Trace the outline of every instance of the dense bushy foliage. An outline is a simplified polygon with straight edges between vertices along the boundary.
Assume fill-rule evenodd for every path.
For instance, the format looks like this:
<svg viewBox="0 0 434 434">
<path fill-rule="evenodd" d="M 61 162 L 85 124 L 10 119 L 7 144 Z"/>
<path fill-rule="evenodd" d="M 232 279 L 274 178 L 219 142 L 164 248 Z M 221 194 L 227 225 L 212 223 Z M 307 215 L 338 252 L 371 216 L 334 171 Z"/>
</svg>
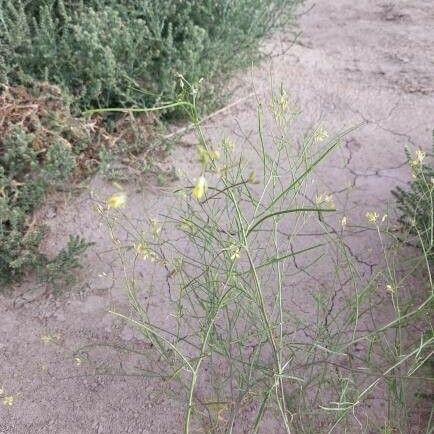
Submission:
<svg viewBox="0 0 434 434">
<path fill-rule="evenodd" d="M 34 79 L 47 80 L 62 86 L 74 95 L 79 108 L 154 104 L 174 97 L 177 72 L 193 82 L 203 77 L 223 76 L 233 69 L 249 63 L 257 54 L 257 42 L 274 26 L 285 23 L 290 19 L 293 7 L 299 0 L 110 0 L 0 0 L 0 78 L 15 83 L 24 83 Z"/>
<path fill-rule="evenodd" d="M 0 282 L 7 282 L 17 277 L 30 268 L 36 268 L 42 278 L 53 281 L 68 277 L 68 269 L 78 267 L 77 256 L 85 250 L 89 244 L 74 236 L 56 258 L 48 258 L 38 250 L 44 234 L 44 227 L 34 219 L 33 213 L 42 203 L 47 191 L 71 179 L 80 161 L 78 156 L 90 138 L 83 129 L 78 129 L 57 95 L 53 95 L 53 87 L 42 87 L 43 96 L 37 98 L 22 88 L 6 89 L 0 99 Z"/>
<path fill-rule="evenodd" d="M 70 0 L 0 0 L 0 124 L 0 279 L 6 281 L 17 276 L 30 267 L 51 272 L 65 268 L 67 263 L 73 268 L 77 266 L 76 255 L 87 247 L 81 240 L 73 238 L 57 259 L 51 260 L 40 254 L 39 246 L 43 236 L 43 228 L 33 221 L 33 213 L 42 203 L 49 188 L 64 183 L 77 173 L 107 162 L 116 151 L 103 141 L 109 141 L 107 133 L 96 137 L 94 125 L 86 125 L 72 116 L 68 109 L 80 111 L 88 108 L 116 106 L 141 107 L 175 99 L 178 74 L 193 82 L 203 78 L 222 78 L 232 70 L 246 64 L 258 56 L 258 42 L 273 27 L 288 21 L 298 0 Z M 128 131 L 124 130 L 116 142 L 118 148 L 132 150 Z M 41 97 L 34 101 L 27 89 L 38 87 L 40 82 L 50 83 L 39 90 Z M 67 105 L 63 99 L 66 94 L 72 97 Z M 54 96 L 52 83 L 60 87 Z M 118 122 L 120 129 L 125 123 Z"/>
<path fill-rule="evenodd" d="M 428 155 L 422 151 L 417 151 L 416 158 L 412 158 L 408 150 L 406 150 L 407 157 L 413 170 L 413 178 L 408 189 L 397 188 L 393 193 L 397 200 L 398 210 L 401 212 L 400 221 L 413 234 L 417 237 L 418 244 L 423 250 L 425 255 L 434 263 L 434 166 L 433 162 L 434 154 L 434 132 L 433 134 L 433 153 Z"/>
</svg>

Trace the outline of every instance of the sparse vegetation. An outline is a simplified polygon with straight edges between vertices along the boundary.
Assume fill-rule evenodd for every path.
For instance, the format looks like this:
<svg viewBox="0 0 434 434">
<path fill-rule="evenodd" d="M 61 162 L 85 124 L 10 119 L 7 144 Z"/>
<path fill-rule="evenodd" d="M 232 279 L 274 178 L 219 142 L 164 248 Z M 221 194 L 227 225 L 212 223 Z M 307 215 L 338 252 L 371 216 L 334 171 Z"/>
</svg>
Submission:
<svg viewBox="0 0 434 434">
<path fill-rule="evenodd" d="M 138 227 L 114 206 L 110 210 L 100 209 L 120 258 L 125 275 L 119 277 L 128 293 L 133 313 L 112 312 L 139 330 L 148 344 L 147 361 L 141 371 L 180 385 L 175 394 L 185 406 L 184 432 L 231 432 L 240 418 L 248 432 L 260 432 L 271 421 L 276 432 L 298 433 L 375 431 L 410 433 L 414 403 L 426 388 L 426 365 L 432 353 L 433 337 L 430 316 L 434 287 L 425 254 L 408 258 L 389 226 L 387 215 L 372 210 L 366 214 L 365 231 L 376 235 L 378 248 L 383 250 L 384 263 L 366 280 L 341 234 L 352 230 L 352 225 L 337 215 L 331 195 L 310 189 L 317 166 L 338 146 L 345 133 L 329 140 L 323 127 L 309 132 L 299 141 L 293 139 L 291 127 L 296 115 L 283 90 L 260 104 L 259 117 L 266 118 L 261 107 L 272 107 L 274 135 L 265 136 L 262 125 L 257 143 L 250 142 L 254 162 L 238 154 L 234 143 L 228 138 L 218 145 L 209 143 L 201 128 L 196 108 L 197 88 L 184 81 L 183 106 L 195 124 L 198 139 L 196 181 L 186 174 L 186 187 L 179 189 L 177 203 L 163 221 L 151 220 L 148 227 Z M 311 304 L 308 315 L 297 305 L 300 292 L 308 293 Z M 386 403 L 383 415 L 373 415 L 369 403 L 374 398 Z M 307 246 L 303 239 L 303 232 L 316 232 L 316 243 Z M 421 294 L 416 296 L 411 282 L 416 277 L 421 286 Z M 133 242 L 123 241 L 126 229 Z M 377 321 L 380 304 L 383 320 Z M 354 222 L 354 229 L 359 230 L 362 223 Z M 415 395 L 412 384 L 420 391 Z"/>
</svg>

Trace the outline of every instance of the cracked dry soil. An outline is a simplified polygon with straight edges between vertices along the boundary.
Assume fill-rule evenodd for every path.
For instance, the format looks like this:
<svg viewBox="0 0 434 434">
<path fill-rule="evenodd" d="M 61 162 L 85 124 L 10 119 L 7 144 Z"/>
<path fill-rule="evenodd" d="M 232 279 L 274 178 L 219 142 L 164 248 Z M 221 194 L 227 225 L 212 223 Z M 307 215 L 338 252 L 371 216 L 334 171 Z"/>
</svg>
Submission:
<svg viewBox="0 0 434 434">
<path fill-rule="evenodd" d="M 344 144 L 322 167 L 316 175 L 317 182 L 324 190 L 334 193 L 335 201 L 352 223 L 362 222 L 366 210 L 387 211 L 387 204 L 392 202 L 391 189 L 409 179 L 409 170 L 405 163 L 404 146 L 429 148 L 434 120 L 434 3 L 430 0 L 398 0 L 391 2 L 379 0 L 318 0 L 309 12 L 300 16 L 301 38 L 292 46 L 293 34 L 280 33 L 268 41 L 265 48 L 273 53 L 284 52 L 233 80 L 239 86 L 233 101 L 250 93 L 253 85 L 258 93 L 268 96 L 270 75 L 275 83 L 282 83 L 289 95 L 297 100 L 307 127 L 320 121 L 332 133 L 364 121 L 365 125 L 347 136 Z M 69 233 L 77 233 L 96 243 L 89 252 L 75 290 L 56 297 L 24 292 L 32 286 L 28 281 L 10 293 L 0 295 L 0 387 L 17 398 L 13 406 L 0 405 L 0 433 L 49 433 L 64 434 L 87 433 L 179 433 L 182 426 L 182 406 L 162 392 L 166 386 L 142 377 L 106 374 L 105 366 L 118 367 L 125 363 L 116 353 L 101 350 L 92 368 L 86 364 L 78 366 L 72 354 L 77 348 L 97 342 L 117 342 L 121 344 L 134 344 L 137 338 L 133 331 L 108 313 L 108 308 L 125 304 L 124 292 L 109 279 L 115 259 L 110 256 L 111 242 L 95 217 L 91 192 L 103 198 L 113 191 L 111 185 L 95 177 L 86 192 L 70 200 L 54 198 L 49 205 L 58 211 L 49 221 L 51 231 L 46 247 L 49 252 L 65 242 Z M 216 141 L 227 136 L 238 137 L 242 125 L 244 135 L 250 136 L 256 133 L 256 113 L 254 101 L 248 100 L 212 119 L 206 126 L 206 133 Z M 380 261 L 378 240 L 363 232 L 350 234 L 347 239 L 351 253 L 367 277 Z M 128 187 L 130 200 L 128 211 L 133 219 L 141 220 L 147 214 L 170 205 L 160 201 L 157 187 L 139 189 L 132 185 Z M 195 169 L 194 149 L 175 149 L 169 160 L 185 168 Z M 298 299 L 298 306 L 308 314 L 310 300 Z M 54 343 L 45 344 L 40 338 L 45 335 L 56 336 Z M 331 307 L 337 296 L 337 290 L 331 297 Z M 268 432 L 280 432 L 270 424 Z M 240 422 L 239 432 L 247 432 Z M 308 1 L 303 10 L 314 4 Z M 413 433 L 419 433 L 416 423 Z"/>
</svg>

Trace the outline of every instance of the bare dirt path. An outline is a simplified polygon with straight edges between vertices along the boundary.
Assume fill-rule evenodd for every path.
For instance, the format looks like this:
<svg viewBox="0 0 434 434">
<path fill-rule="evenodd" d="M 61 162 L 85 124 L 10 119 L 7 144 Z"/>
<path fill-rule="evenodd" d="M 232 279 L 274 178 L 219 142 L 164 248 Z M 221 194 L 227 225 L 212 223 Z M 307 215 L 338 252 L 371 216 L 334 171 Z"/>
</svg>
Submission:
<svg viewBox="0 0 434 434">
<path fill-rule="evenodd" d="M 300 18 L 301 37 L 290 50 L 236 79 L 243 85 L 233 100 L 250 93 L 253 84 L 258 92 L 266 95 L 269 90 L 270 73 L 276 85 L 282 83 L 290 96 L 297 100 L 308 126 L 319 121 L 332 133 L 364 121 L 366 125 L 347 137 L 345 144 L 325 165 L 317 177 L 327 191 L 334 193 L 338 205 L 344 206 L 349 220 L 356 222 L 362 220 L 366 210 L 387 211 L 387 202 L 392 201 L 390 190 L 408 178 L 409 171 L 405 164 L 404 146 L 429 148 L 434 120 L 434 3 L 430 0 L 399 0 L 392 2 L 377 0 L 319 0 L 309 12 Z M 110 351 L 102 350 L 95 360 L 102 375 L 94 376 L 95 364 L 74 360 L 73 352 L 79 347 L 97 342 L 115 342 L 126 345 L 136 343 L 136 334 L 108 313 L 108 309 L 126 300 L 122 289 L 112 286 L 110 257 L 111 242 L 95 215 L 93 195 L 103 198 L 113 192 L 112 186 L 96 178 L 85 193 L 62 204 L 56 203 L 57 215 L 49 221 L 52 230 L 46 249 L 61 245 L 70 233 L 78 233 L 97 244 L 88 254 L 78 287 L 68 294 L 46 297 L 0 295 L 0 387 L 16 398 L 12 406 L 0 405 L 0 434 L 54 433 L 58 434 L 93 433 L 179 433 L 182 425 L 182 407 L 162 391 L 167 386 L 139 377 L 113 375 L 113 367 L 120 369 L 124 362 Z M 244 134 L 256 133 L 256 113 L 253 101 L 248 101 L 217 117 L 207 125 L 207 133 L 217 140 L 226 136 L 237 136 L 241 124 Z M 140 191 L 130 185 L 128 214 L 139 221 L 162 207 L 158 190 L 154 187 Z M 351 240 L 352 251 L 366 274 L 378 262 L 372 240 L 364 235 Z M 193 168 L 194 150 L 174 150 L 171 160 L 176 165 Z M 266 45 L 275 53 L 291 46 L 291 35 L 280 34 Z M 50 335 L 50 343 L 40 339 Z M 308 9 L 314 3 L 308 2 L 303 9 Z M 23 291 L 24 287 L 15 290 L 15 295 Z"/>
</svg>

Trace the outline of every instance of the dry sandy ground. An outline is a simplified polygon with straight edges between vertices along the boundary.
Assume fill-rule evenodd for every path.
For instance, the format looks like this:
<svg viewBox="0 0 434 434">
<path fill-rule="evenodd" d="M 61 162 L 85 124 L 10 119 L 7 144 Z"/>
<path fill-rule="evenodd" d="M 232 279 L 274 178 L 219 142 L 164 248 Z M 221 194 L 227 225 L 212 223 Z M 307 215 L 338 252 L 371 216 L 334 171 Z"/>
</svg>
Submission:
<svg viewBox="0 0 434 434">
<path fill-rule="evenodd" d="M 366 125 L 348 136 L 343 147 L 328 161 L 318 175 L 318 179 L 327 190 L 335 193 L 335 199 L 353 222 L 361 221 L 367 209 L 386 210 L 388 201 L 392 201 L 390 190 L 410 176 L 403 152 L 404 146 L 429 148 L 434 118 L 434 3 L 430 0 L 398 0 L 391 2 L 379 0 L 318 0 L 310 11 L 300 18 L 301 38 L 288 51 L 237 79 L 242 85 L 233 100 L 251 92 L 252 83 L 259 94 L 267 95 L 271 73 L 275 83 L 283 85 L 300 106 L 307 126 L 320 121 L 332 134 L 364 121 Z M 111 243 L 94 212 L 94 195 L 104 198 L 114 190 L 111 185 L 95 178 L 85 193 L 70 200 L 50 204 L 47 211 L 51 233 L 47 247 L 62 245 L 68 233 L 78 233 L 96 243 L 87 256 L 84 269 L 79 277 L 80 285 L 72 292 L 58 296 L 38 296 L 33 292 L 17 297 L 26 287 L 17 288 L 15 294 L 0 295 L 0 386 L 16 398 L 13 406 L 0 405 L 0 433 L 59 433 L 179 433 L 182 426 L 182 407 L 161 390 L 166 386 L 143 378 L 107 374 L 124 363 L 113 353 L 104 351 L 78 366 L 72 354 L 79 347 L 99 342 L 136 343 L 136 337 L 129 327 L 113 319 L 107 309 L 125 301 L 123 290 L 111 284 Z M 249 100 L 214 118 L 207 126 L 207 133 L 216 139 L 226 136 L 238 137 L 240 124 L 247 135 L 256 130 L 255 102 Z M 138 191 L 134 186 L 128 187 L 130 199 L 127 211 L 133 219 L 142 220 L 145 215 L 154 214 L 166 206 L 155 186 Z M 363 235 L 350 240 L 352 251 L 362 270 L 368 273 L 377 262 L 375 242 Z M 171 160 L 185 168 L 194 167 L 194 150 L 174 150 Z M 293 36 L 281 34 L 266 45 L 275 53 L 287 50 Z M 44 343 L 40 338 L 45 335 L 56 336 L 54 342 Z M 93 376 L 95 369 L 106 375 Z"/>
</svg>

